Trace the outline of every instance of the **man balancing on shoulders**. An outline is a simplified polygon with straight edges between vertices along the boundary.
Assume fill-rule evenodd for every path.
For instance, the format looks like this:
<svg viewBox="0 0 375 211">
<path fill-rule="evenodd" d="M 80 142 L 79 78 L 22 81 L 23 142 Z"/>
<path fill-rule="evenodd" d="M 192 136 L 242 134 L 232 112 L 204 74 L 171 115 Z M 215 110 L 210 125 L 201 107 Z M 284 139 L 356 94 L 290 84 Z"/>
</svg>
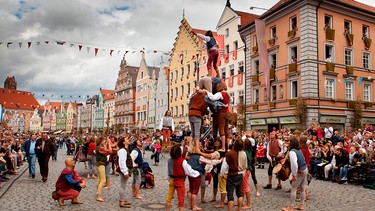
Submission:
<svg viewBox="0 0 375 211">
<path fill-rule="evenodd" d="M 83 204 L 83 202 L 78 201 L 78 197 L 81 190 L 81 189 L 86 187 L 86 183 L 83 178 L 79 177 L 78 173 L 74 170 L 75 164 L 74 160 L 71 158 L 67 158 L 65 161 L 66 168 L 64 169 L 63 170 L 56 183 L 56 191 L 59 198 L 58 197 L 58 202 L 60 206 L 65 206 L 64 201 L 65 200 L 72 200 L 72 204 Z"/>
</svg>

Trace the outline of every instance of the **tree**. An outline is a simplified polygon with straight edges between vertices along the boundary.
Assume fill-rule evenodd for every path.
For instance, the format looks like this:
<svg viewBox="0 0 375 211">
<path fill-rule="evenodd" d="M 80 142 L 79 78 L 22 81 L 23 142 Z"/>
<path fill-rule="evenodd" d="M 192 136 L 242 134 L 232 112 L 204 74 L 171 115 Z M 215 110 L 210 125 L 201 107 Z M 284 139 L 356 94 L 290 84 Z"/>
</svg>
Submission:
<svg viewBox="0 0 375 211">
<path fill-rule="evenodd" d="M 296 129 L 303 131 L 304 130 L 306 126 L 307 114 L 307 104 L 300 96 L 297 100 L 296 105 L 296 107 L 294 111 L 294 114 L 297 125 Z"/>
<path fill-rule="evenodd" d="M 237 105 L 237 115 L 238 115 L 237 119 L 237 123 L 236 128 L 237 128 L 238 134 L 242 134 L 243 133 L 241 132 L 246 130 L 246 120 L 245 116 L 246 106 L 243 102 L 239 102 Z"/>
<path fill-rule="evenodd" d="M 353 114 L 351 118 L 350 119 L 350 123 L 352 128 L 355 129 L 361 128 L 362 116 L 362 104 L 359 100 L 355 100 L 354 102 L 353 100 Z"/>
</svg>

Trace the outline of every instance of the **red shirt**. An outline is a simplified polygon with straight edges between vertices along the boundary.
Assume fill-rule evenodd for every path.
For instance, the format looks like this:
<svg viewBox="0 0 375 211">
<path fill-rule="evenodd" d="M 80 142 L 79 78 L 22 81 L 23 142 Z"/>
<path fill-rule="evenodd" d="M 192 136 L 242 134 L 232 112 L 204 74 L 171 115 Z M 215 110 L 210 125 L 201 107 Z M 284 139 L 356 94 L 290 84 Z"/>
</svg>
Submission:
<svg viewBox="0 0 375 211">
<path fill-rule="evenodd" d="M 96 144 L 94 142 L 90 142 L 88 148 L 88 153 L 87 151 L 88 155 L 94 156 L 95 155 L 94 151 L 96 150 Z"/>
</svg>

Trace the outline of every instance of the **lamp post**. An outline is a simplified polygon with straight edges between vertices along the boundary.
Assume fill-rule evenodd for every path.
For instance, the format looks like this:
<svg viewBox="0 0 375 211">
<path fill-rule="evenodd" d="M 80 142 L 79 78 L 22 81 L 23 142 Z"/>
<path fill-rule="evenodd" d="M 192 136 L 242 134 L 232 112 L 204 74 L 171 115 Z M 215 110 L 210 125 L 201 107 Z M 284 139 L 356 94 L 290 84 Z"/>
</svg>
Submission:
<svg viewBox="0 0 375 211">
<path fill-rule="evenodd" d="M 258 9 L 267 11 L 268 9 L 260 7 L 252 6 L 249 8 L 251 10 Z"/>
</svg>

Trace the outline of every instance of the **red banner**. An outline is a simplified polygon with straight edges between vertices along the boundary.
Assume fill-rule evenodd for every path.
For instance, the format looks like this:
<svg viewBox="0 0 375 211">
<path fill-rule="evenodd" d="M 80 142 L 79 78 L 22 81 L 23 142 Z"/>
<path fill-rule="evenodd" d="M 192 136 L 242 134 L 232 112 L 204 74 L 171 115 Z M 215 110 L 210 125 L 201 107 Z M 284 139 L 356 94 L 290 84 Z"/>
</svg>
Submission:
<svg viewBox="0 0 375 211">
<path fill-rule="evenodd" d="M 230 76 L 228 79 L 228 87 L 233 87 L 233 76 Z"/>
<path fill-rule="evenodd" d="M 241 74 L 238 74 L 237 79 L 237 83 L 238 85 L 242 85 L 243 81 L 243 73 L 239 73 Z"/>
</svg>

